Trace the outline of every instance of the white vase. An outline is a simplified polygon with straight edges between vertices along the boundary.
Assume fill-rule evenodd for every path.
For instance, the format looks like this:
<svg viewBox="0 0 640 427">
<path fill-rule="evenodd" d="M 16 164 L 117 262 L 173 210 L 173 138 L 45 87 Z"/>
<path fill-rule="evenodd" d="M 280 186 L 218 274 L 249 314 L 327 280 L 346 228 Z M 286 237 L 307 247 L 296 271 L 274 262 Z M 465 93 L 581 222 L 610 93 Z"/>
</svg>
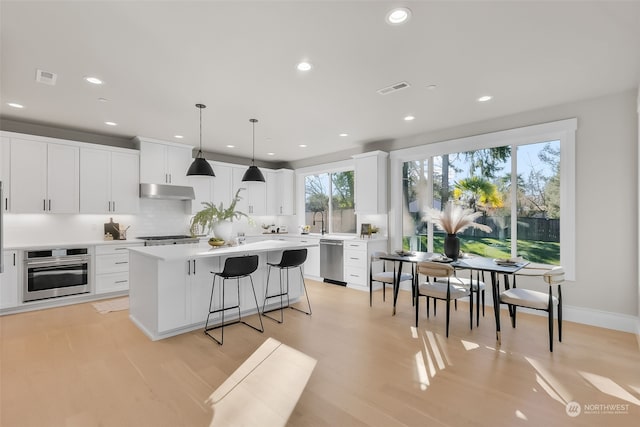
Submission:
<svg viewBox="0 0 640 427">
<path fill-rule="evenodd" d="M 213 227 L 213 232 L 215 237 L 219 238 L 224 239 L 227 243 L 231 241 L 233 236 L 233 226 L 232 222 L 228 221 L 218 221 Z"/>
</svg>

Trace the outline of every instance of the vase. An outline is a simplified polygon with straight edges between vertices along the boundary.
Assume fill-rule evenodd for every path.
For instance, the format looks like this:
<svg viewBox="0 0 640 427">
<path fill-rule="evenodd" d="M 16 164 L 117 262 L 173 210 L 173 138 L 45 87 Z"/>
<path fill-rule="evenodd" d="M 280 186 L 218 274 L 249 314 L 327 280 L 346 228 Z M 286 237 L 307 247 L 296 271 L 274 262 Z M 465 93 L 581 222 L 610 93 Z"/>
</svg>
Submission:
<svg viewBox="0 0 640 427">
<path fill-rule="evenodd" d="M 217 221 L 213 227 L 213 232 L 215 237 L 223 239 L 227 243 L 231 241 L 233 237 L 233 226 L 232 222 L 228 221 Z"/>
<path fill-rule="evenodd" d="M 460 248 L 460 243 L 459 239 L 456 234 L 447 234 L 444 240 L 444 254 L 449 258 L 456 260 L 458 259 Z"/>
</svg>

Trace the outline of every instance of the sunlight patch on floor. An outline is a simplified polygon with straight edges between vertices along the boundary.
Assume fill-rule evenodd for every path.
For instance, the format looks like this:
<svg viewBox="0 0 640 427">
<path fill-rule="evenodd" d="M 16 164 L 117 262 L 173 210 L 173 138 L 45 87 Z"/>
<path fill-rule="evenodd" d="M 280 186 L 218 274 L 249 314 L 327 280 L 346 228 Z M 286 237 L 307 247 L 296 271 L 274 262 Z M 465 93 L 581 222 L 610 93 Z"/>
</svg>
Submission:
<svg viewBox="0 0 640 427">
<path fill-rule="evenodd" d="M 461 342 L 465 349 L 466 350 L 468 351 L 476 349 L 480 347 L 477 343 L 469 342 L 470 341 L 461 340 Z"/>
<path fill-rule="evenodd" d="M 563 405 L 573 400 L 572 394 L 563 386 L 561 382 L 540 363 L 533 358 L 525 357 L 523 358 L 537 371 L 536 380 L 541 387 L 546 391 L 548 395 L 559 402 Z"/>
<path fill-rule="evenodd" d="M 420 384 L 420 389 L 424 391 L 427 389 L 430 384 L 428 374 L 427 376 L 427 371 L 423 356 L 421 351 L 415 354 L 416 371 L 418 376 L 418 380 Z"/>
<path fill-rule="evenodd" d="M 516 410 L 515 413 L 516 417 L 523 420 L 527 421 L 528 419 L 525 414 L 520 411 L 521 410 Z"/>
<path fill-rule="evenodd" d="M 640 400 L 635 397 L 615 382 L 609 378 L 595 374 L 581 371 L 578 373 L 586 380 L 603 393 L 613 396 L 631 403 L 640 406 Z"/>
<path fill-rule="evenodd" d="M 419 335 L 418 334 L 418 329 L 415 327 L 410 327 L 411 335 L 412 338 L 417 339 Z"/>
<path fill-rule="evenodd" d="M 437 345 L 435 337 L 433 333 L 427 330 L 426 334 L 429 344 L 433 352 L 437 364 L 439 369 L 441 370 L 445 369 L 445 365 L 440 351 Z M 423 337 L 423 341 L 426 349 L 427 345 Z"/>
</svg>

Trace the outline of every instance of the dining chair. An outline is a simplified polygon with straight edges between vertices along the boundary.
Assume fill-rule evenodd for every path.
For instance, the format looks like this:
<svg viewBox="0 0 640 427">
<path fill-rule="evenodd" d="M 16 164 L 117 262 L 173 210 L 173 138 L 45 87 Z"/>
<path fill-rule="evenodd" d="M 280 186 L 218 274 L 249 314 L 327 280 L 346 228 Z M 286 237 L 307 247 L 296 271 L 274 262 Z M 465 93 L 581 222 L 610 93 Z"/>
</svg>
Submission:
<svg viewBox="0 0 640 427">
<path fill-rule="evenodd" d="M 516 311 L 517 307 L 523 307 L 536 310 L 546 311 L 548 315 L 549 345 L 550 352 L 553 352 L 553 328 L 554 306 L 557 306 L 558 324 L 558 334 L 559 342 L 562 342 L 562 298 L 561 285 L 564 281 L 564 271 L 562 267 L 555 267 L 542 274 L 542 278 L 548 286 L 548 292 L 544 292 L 516 287 L 515 276 L 513 286 L 500 293 L 499 298 L 500 303 L 508 305 L 513 328 L 516 328 Z M 553 287 L 557 285 L 557 297 L 553 295 Z"/>
<path fill-rule="evenodd" d="M 427 317 L 429 317 L 429 299 L 433 298 L 435 307 L 435 300 L 442 300 L 446 302 L 446 336 L 449 337 L 450 311 L 450 301 L 466 297 L 471 295 L 470 288 L 455 284 L 454 268 L 448 264 L 429 261 L 425 261 L 417 263 L 417 274 L 426 276 L 426 281 L 418 285 L 415 296 L 415 326 L 418 327 L 419 315 L 419 297 L 426 297 L 426 305 Z M 470 325 L 473 326 L 473 307 L 470 303 Z"/>
<path fill-rule="evenodd" d="M 373 282 L 377 282 L 382 283 L 383 295 L 383 301 L 386 301 L 386 286 L 390 285 L 393 287 L 394 281 L 395 283 L 397 273 L 395 269 L 395 262 L 393 271 L 386 271 L 386 261 L 380 258 L 381 257 L 387 255 L 386 252 L 380 251 L 376 251 L 371 256 L 369 270 L 370 273 L 369 278 L 369 286 L 370 306 L 372 306 Z M 400 282 L 413 280 L 413 274 L 407 273 L 401 273 Z M 378 270 L 375 273 L 374 270 Z"/>
<path fill-rule="evenodd" d="M 486 286 L 484 282 L 484 272 L 480 272 L 479 270 L 475 271 L 476 275 L 474 280 L 474 270 L 470 270 L 469 278 L 462 277 L 458 276 L 457 271 L 454 272 L 454 276 L 450 278 L 451 282 L 456 285 L 465 287 L 470 289 L 470 298 L 473 298 L 474 293 L 476 296 L 476 325 L 479 326 L 480 310 L 480 300 L 482 303 L 482 316 L 485 317 L 485 294 Z M 446 283 L 447 278 L 440 278 L 435 280 Z M 454 303 L 455 308 L 457 311 L 457 299 Z M 434 303 L 434 313 L 435 311 L 435 301 Z"/>
</svg>

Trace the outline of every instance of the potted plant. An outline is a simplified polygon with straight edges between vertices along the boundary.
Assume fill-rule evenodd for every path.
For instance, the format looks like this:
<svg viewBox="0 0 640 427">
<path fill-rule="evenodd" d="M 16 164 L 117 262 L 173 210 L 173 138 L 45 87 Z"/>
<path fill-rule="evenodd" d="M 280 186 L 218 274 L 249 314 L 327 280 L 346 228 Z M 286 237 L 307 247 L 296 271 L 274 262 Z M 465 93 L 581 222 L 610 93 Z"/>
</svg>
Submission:
<svg viewBox="0 0 640 427">
<path fill-rule="evenodd" d="M 475 220 L 484 214 L 481 211 L 475 212 L 471 209 L 466 209 L 450 201 L 442 211 L 437 210 L 432 208 L 428 208 L 425 219 L 431 222 L 438 228 L 448 234 L 444 241 L 444 251 L 446 256 L 455 260 L 458 259 L 460 244 L 457 233 L 461 232 L 470 227 L 472 227 L 487 232 L 492 232 L 491 228 L 487 225 L 476 223 Z"/>
<path fill-rule="evenodd" d="M 195 214 L 191 220 L 190 231 L 192 235 L 203 234 L 209 234 L 213 232 L 216 238 L 228 241 L 232 239 L 232 220 L 244 217 L 250 218 L 245 213 L 235 210 L 237 202 L 243 199 L 238 195 L 243 188 L 239 188 L 236 193 L 229 206 L 225 210 L 222 201 L 218 207 L 209 202 L 202 202 L 204 208 Z"/>
</svg>

